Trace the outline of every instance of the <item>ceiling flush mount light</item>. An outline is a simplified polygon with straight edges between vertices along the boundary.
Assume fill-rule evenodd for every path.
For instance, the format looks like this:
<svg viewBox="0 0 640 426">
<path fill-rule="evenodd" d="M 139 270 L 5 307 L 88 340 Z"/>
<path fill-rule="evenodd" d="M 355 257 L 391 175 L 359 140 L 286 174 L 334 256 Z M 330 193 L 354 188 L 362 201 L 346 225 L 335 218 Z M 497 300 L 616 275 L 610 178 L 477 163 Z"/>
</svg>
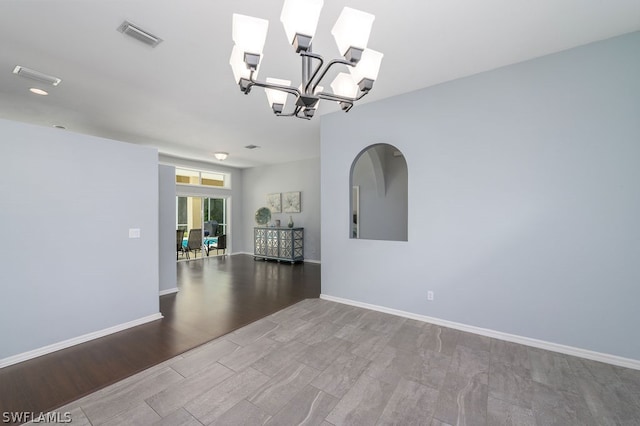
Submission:
<svg viewBox="0 0 640 426">
<path fill-rule="evenodd" d="M 39 95 L 45 96 L 49 93 L 41 89 L 35 88 L 30 88 L 29 90 L 33 93 Z"/>
<path fill-rule="evenodd" d="M 383 54 L 367 48 L 370 31 L 375 17 L 371 14 L 346 7 L 342 11 L 331 32 L 343 57 L 326 62 L 322 56 L 312 52 L 312 43 L 323 4 L 323 0 L 285 0 L 281 14 L 281 18 L 287 38 L 301 58 L 302 64 L 302 82 L 298 87 L 291 85 L 291 81 L 272 78 L 268 78 L 264 81 L 257 80 L 269 23 L 267 20 L 233 13 L 232 36 L 234 43 L 230 61 L 234 77 L 242 92 L 248 94 L 253 86 L 264 88 L 270 105 L 275 115 L 309 119 L 313 117 L 320 100 L 327 100 L 339 103 L 343 111 L 349 111 L 355 102 L 367 94 L 372 88 L 374 82 L 377 78 Z M 326 93 L 320 84 L 330 69 L 337 65 L 346 66 L 350 73 L 340 72 L 329 85 L 332 91 Z M 293 106 L 286 110 L 287 100 L 293 96 Z"/>
<path fill-rule="evenodd" d="M 214 153 L 215 158 L 221 161 L 225 160 L 228 156 L 228 153 L 224 152 L 218 152 Z"/>
</svg>

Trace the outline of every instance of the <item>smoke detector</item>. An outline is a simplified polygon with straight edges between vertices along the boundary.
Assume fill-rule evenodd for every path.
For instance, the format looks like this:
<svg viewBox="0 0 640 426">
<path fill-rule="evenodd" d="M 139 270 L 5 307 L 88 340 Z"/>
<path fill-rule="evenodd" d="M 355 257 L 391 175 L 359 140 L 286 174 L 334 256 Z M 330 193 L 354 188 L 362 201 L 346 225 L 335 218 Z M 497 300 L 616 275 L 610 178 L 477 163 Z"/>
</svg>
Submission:
<svg viewBox="0 0 640 426">
<path fill-rule="evenodd" d="M 154 48 L 163 41 L 163 40 L 133 24 L 125 20 L 117 29 L 118 31 Z"/>
</svg>

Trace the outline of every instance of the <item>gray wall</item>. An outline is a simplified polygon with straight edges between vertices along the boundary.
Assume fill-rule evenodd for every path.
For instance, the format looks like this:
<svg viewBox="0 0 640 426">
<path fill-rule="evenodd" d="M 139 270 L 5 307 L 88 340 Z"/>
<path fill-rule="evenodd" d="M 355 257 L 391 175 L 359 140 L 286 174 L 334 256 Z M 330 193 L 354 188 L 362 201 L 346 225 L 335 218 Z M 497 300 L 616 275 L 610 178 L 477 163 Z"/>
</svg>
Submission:
<svg viewBox="0 0 640 426">
<path fill-rule="evenodd" d="M 143 318 L 159 313 L 158 286 L 158 183 L 157 150 L 59 130 L 0 120 L 0 225 L 3 243 L 0 247 L 0 359 Z M 129 239 L 129 228 L 140 228 L 141 239 Z"/>
<path fill-rule="evenodd" d="M 323 244 L 322 293 L 522 336 L 640 360 L 640 339 L 636 339 L 640 313 L 640 188 L 640 32 L 626 35 L 381 101 L 355 107 L 349 114 L 337 113 L 322 117 L 321 129 Z M 407 243 L 348 239 L 349 173 L 352 160 L 367 144 L 388 142 L 404 152 L 409 169 L 409 233 Z M 435 301 L 427 302 L 427 290 L 435 291 Z"/>
<path fill-rule="evenodd" d="M 293 191 L 301 191 L 301 212 L 292 214 L 282 213 L 274 213 L 271 220 L 280 219 L 283 227 L 287 224 L 290 216 L 292 216 L 295 226 L 304 227 L 305 231 L 304 251 L 306 260 L 320 261 L 320 159 L 307 160 L 253 168 L 243 170 L 243 189 L 242 193 L 244 208 L 243 227 L 246 231 L 242 251 L 253 254 L 253 229 L 256 225 L 255 214 L 258 208 L 266 206 L 266 195 L 270 193 L 281 193 Z M 336 214 L 335 210 L 330 214 Z"/>
<path fill-rule="evenodd" d="M 166 165 L 158 165 L 159 179 L 159 288 L 160 292 L 177 288 L 176 242 L 176 182 L 175 167 Z"/>
</svg>

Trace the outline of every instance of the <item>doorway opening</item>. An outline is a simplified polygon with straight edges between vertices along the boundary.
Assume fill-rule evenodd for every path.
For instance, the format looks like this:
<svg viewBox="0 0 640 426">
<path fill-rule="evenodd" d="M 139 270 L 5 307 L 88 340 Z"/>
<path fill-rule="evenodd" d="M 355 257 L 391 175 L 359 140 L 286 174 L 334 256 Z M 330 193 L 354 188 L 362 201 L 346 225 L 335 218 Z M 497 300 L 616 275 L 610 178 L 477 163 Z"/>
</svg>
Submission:
<svg viewBox="0 0 640 426">
<path fill-rule="evenodd" d="M 176 233 L 177 261 L 199 259 L 212 255 L 225 255 L 227 248 L 226 243 L 229 225 L 227 221 L 228 215 L 228 203 L 226 198 L 220 198 L 197 196 L 176 196 Z"/>
</svg>

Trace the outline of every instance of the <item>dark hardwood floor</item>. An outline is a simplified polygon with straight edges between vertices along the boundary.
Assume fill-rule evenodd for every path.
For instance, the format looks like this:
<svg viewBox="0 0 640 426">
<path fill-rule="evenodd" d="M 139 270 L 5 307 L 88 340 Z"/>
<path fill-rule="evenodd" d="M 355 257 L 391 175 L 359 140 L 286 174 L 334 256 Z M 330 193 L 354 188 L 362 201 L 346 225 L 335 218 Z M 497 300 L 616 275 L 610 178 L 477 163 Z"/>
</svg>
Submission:
<svg viewBox="0 0 640 426">
<path fill-rule="evenodd" d="M 160 297 L 160 310 L 165 318 L 14 365 L 0 369 L 0 412 L 47 412 L 186 351 L 307 298 L 318 298 L 320 293 L 320 265 L 307 263 L 291 265 L 287 263 L 256 261 L 249 255 L 233 255 L 178 263 L 178 285 L 180 293 Z"/>
</svg>

